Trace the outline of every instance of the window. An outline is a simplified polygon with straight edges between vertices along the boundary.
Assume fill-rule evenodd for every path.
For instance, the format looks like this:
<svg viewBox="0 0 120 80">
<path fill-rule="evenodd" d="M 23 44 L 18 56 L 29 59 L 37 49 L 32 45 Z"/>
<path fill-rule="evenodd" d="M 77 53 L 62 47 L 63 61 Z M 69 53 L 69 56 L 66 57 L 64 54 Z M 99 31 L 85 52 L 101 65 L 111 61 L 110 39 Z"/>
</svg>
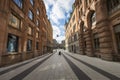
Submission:
<svg viewBox="0 0 120 80">
<path fill-rule="evenodd" d="M 10 52 L 18 52 L 18 36 L 12 35 L 13 34 L 8 34 L 7 49 L 7 51 Z"/>
<path fill-rule="evenodd" d="M 86 32 L 86 26 L 84 25 L 83 24 L 81 28 L 82 32 Z"/>
<path fill-rule="evenodd" d="M 99 39 L 98 34 L 99 33 L 95 33 L 93 36 L 94 40 L 94 47 L 95 49 L 99 49 L 100 47 Z"/>
<path fill-rule="evenodd" d="M 39 38 L 39 32 L 36 32 L 36 38 Z"/>
<path fill-rule="evenodd" d="M 13 0 L 17 5 L 19 7 L 22 9 L 23 7 L 23 0 Z"/>
<path fill-rule="evenodd" d="M 86 2 L 86 6 L 88 6 L 88 2 L 89 4 L 88 0 L 84 1 Z"/>
<path fill-rule="evenodd" d="M 27 43 L 27 51 L 32 51 L 32 40 L 29 40 L 28 38 Z"/>
<path fill-rule="evenodd" d="M 37 15 L 39 15 L 39 9 L 37 9 Z"/>
<path fill-rule="evenodd" d="M 76 26 L 76 24 L 74 24 L 73 29 L 74 33 L 75 32 Z"/>
<path fill-rule="evenodd" d="M 78 40 L 77 39 L 77 35 L 75 33 L 74 37 L 74 41 Z"/>
<path fill-rule="evenodd" d="M 20 27 L 20 19 L 17 18 L 17 17 L 12 14 L 10 14 L 9 25 L 11 25 L 11 26 L 19 29 Z"/>
<path fill-rule="evenodd" d="M 36 20 L 36 25 L 39 26 L 39 20 Z"/>
<path fill-rule="evenodd" d="M 32 35 L 32 28 L 30 27 L 28 27 L 28 32 L 26 32 L 30 35 Z"/>
<path fill-rule="evenodd" d="M 120 51 L 120 24 L 119 24 L 114 27 L 116 39 L 117 46 L 118 48 L 119 53 Z"/>
<path fill-rule="evenodd" d="M 36 42 L 36 50 L 40 49 L 39 48 L 39 42 Z"/>
<path fill-rule="evenodd" d="M 85 40 L 84 42 L 84 48 L 88 47 L 87 46 L 87 42 Z"/>
<path fill-rule="evenodd" d="M 120 0 L 107 0 L 107 7 L 109 12 L 113 12 L 119 9 L 120 9 Z"/>
<path fill-rule="evenodd" d="M 30 9 L 29 11 L 28 16 L 32 21 L 33 19 L 33 13 Z"/>
<path fill-rule="evenodd" d="M 74 14 L 72 21 L 74 22 L 75 20 L 75 16 Z"/>
<path fill-rule="evenodd" d="M 96 23 L 96 13 L 94 12 L 91 17 L 91 22 L 93 27 Z"/>
<path fill-rule="evenodd" d="M 33 6 L 34 4 L 34 0 L 30 0 L 31 5 Z"/>
<path fill-rule="evenodd" d="M 81 12 L 81 15 L 83 15 L 83 9 L 81 7 L 81 11 L 80 9 Z"/>
</svg>

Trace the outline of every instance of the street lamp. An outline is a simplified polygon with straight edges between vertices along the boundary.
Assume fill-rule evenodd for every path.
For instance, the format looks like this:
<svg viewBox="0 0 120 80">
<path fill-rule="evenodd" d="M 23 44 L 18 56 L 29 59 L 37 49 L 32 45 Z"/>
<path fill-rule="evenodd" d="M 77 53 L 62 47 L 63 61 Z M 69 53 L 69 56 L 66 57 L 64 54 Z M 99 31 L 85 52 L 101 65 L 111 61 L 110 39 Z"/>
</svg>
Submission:
<svg viewBox="0 0 120 80">
<path fill-rule="evenodd" d="M 59 37 L 58 33 L 56 36 L 57 37 Z M 58 44 L 57 47 L 58 49 Z"/>
</svg>

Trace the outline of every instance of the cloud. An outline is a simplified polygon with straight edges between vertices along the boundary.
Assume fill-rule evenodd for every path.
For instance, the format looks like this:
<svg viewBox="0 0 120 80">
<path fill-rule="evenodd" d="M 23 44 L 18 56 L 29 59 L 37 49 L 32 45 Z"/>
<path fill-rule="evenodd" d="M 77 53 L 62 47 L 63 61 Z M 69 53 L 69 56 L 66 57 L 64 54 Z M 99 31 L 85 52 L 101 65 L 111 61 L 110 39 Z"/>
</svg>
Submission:
<svg viewBox="0 0 120 80">
<path fill-rule="evenodd" d="M 72 10 L 72 6 L 75 0 L 44 0 L 45 5 L 46 7 L 48 18 L 50 19 L 53 29 L 53 38 L 56 39 L 57 39 L 57 40 L 60 44 L 61 40 L 65 39 L 65 34 L 64 30 L 65 32 L 64 27 L 65 21 L 69 21 L 68 20 L 70 16 L 70 14 Z M 58 35 L 59 35 L 59 37 L 55 36 Z"/>
</svg>

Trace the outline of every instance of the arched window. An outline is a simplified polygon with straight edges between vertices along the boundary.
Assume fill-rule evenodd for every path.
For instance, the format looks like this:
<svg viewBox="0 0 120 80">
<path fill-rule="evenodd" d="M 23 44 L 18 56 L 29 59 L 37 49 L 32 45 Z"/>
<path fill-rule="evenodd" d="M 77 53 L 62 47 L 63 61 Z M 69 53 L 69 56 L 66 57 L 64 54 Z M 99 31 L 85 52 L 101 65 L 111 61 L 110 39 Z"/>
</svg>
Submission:
<svg viewBox="0 0 120 80">
<path fill-rule="evenodd" d="M 90 25 L 91 29 L 94 29 L 96 26 L 96 15 L 95 11 L 93 11 L 95 12 L 91 11 L 91 16 L 89 18 L 89 27 Z"/>
<path fill-rule="evenodd" d="M 96 13 L 94 12 L 91 16 L 91 22 L 92 26 L 96 24 Z"/>
</svg>

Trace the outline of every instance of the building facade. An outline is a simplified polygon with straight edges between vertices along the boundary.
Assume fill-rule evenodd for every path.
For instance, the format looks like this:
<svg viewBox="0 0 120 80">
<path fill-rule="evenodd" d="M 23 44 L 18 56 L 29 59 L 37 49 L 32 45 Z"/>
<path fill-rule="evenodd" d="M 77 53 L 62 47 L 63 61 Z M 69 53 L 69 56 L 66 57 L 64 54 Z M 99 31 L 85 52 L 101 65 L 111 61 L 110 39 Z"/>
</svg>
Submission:
<svg viewBox="0 0 120 80">
<path fill-rule="evenodd" d="M 78 13 L 77 12 L 77 8 L 73 6 L 73 13 L 72 11 L 71 16 L 68 23 L 66 23 L 65 28 L 65 33 L 66 31 L 65 38 L 66 36 L 65 41 L 66 45 L 64 46 L 66 46 L 66 50 L 71 51 L 69 52 L 79 53 L 80 49 L 79 51 L 79 27 L 77 21 L 78 17 L 77 19 Z"/>
<path fill-rule="evenodd" d="M 65 49 L 65 40 L 62 40 L 60 44 L 59 44 L 61 49 Z"/>
<path fill-rule="evenodd" d="M 59 44 L 56 39 L 53 39 L 53 49 L 57 49 L 59 46 Z"/>
<path fill-rule="evenodd" d="M 79 27 L 80 28 L 79 33 L 80 54 L 82 54 L 90 56 L 94 56 L 107 60 L 120 60 L 120 0 L 75 0 L 75 4 L 74 4 L 77 9 L 78 16 L 79 18 L 77 22 Z"/>
<path fill-rule="evenodd" d="M 44 53 L 48 51 L 43 50 L 45 49 L 43 48 L 47 46 L 47 40 L 51 41 L 53 40 L 52 39 L 52 28 L 50 23 L 47 23 L 50 21 L 47 19 L 45 6 L 43 0 L 0 0 L 0 37 L 1 35 L 0 42 L 0 66 L 4 65 L 13 64 L 17 62 L 19 62 L 28 59 L 44 54 Z M 47 32 L 47 27 L 51 28 L 49 32 Z M 47 36 L 50 36 L 50 38 L 48 39 L 47 38 Z M 53 42 L 49 42 L 51 43 Z"/>
</svg>

